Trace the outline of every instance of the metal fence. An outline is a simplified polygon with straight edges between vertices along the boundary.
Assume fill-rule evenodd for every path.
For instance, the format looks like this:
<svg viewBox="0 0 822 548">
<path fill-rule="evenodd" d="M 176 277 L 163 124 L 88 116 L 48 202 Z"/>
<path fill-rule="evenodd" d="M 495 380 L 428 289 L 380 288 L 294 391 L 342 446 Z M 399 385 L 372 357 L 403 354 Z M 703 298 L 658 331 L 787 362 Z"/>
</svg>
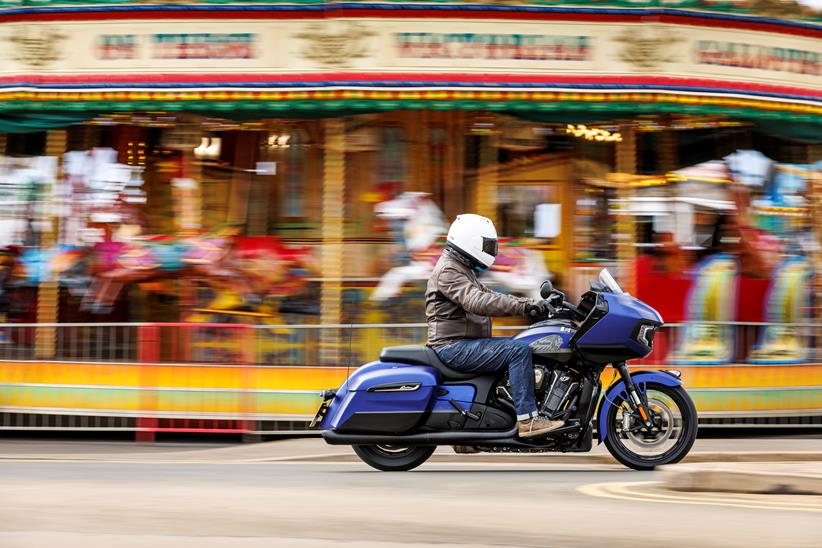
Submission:
<svg viewBox="0 0 822 548">
<path fill-rule="evenodd" d="M 377 358 L 382 347 L 407 344 L 425 344 L 426 324 L 261 325 L 171 323 L 78 323 L 74 324 L 0 324 L 0 361 L 81 361 L 85 362 L 247 364 L 296 366 L 339 366 L 354 367 Z M 810 323 L 777 324 L 761 322 L 698 322 L 665 325 L 656 335 L 654 350 L 649 356 L 635 363 L 646 365 L 769 362 L 822 362 L 822 324 Z M 494 336 L 511 336 L 525 328 L 521 326 L 496 326 Z M 52 341 L 44 344 L 37 339 Z"/>
<path fill-rule="evenodd" d="M 152 437 L 156 432 L 212 432 L 253 434 L 303 430 L 319 404 L 319 390 L 338 386 L 358 365 L 376 359 L 384 346 L 425 343 L 425 324 L 310 325 L 167 324 L 163 323 L 100 324 L 0 324 L 0 429 L 125 430 Z M 822 336 L 819 324 L 707 323 L 665 325 L 656 336 L 654 352 L 636 365 L 651 367 L 677 367 L 698 407 L 701 424 L 822 426 L 822 356 L 818 347 Z M 511 336 L 523 328 L 518 326 L 497 326 L 495 336 Z"/>
<path fill-rule="evenodd" d="M 377 357 L 383 346 L 410 344 L 425 344 L 426 324 L 322 325 L 265 325 L 174 323 L 77 323 L 73 324 L 0 324 L 0 361 L 61 361 L 146 363 L 252 364 L 294 366 L 354 366 Z M 45 345 L 38 341 L 49 337 L 54 343 Z"/>
</svg>

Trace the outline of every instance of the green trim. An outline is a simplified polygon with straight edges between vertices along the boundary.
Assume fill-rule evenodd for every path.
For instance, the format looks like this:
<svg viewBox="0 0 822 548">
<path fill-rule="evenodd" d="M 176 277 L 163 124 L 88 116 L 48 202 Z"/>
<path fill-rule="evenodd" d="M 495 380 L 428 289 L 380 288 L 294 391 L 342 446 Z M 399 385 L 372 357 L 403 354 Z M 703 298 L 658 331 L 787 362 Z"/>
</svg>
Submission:
<svg viewBox="0 0 822 548">
<path fill-rule="evenodd" d="M 722 115 L 755 123 L 765 131 L 809 142 L 822 142 L 822 115 L 798 112 L 761 110 L 753 107 L 728 107 L 667 102 L 611 102 L 555 101 L 549 102 L 461 100 L 446 101 L 412 100 L 311 100 L 277 101 L 252 100 L 236 101 L 84 101 L 70 102 L 48 101 L 14 101 L 0 102 L 0 133 L 20 133 L 60 128 L 86 121 L 101 113 L 151 111 L 194 112 L 236 120 L 250 120 L 271 117 L 296 118 L 323 118 L 407 109 L 416 110 L 482 110 L 499 112 L 534 121 L 563 123 L 570 122 L 584 123 L 643 114 L 671 114 Z"/>
<path fill-rule="evenodd" d="M 141 409 L 159 413 L 210 413 L 235 413 L 239 415 L 246 412 L 256 413 L 274 408 L 278 413 L 301 415 L 314 413 L 322 401 L 318 392 L 294 392 L 258 391 L 239 392 L 230 388 L 222 389 L 191 390 L 183 387 L 154 390 L 149 388 L 118 386 L 105 387 L 49 386 L 13 385 L 0 386 L 0 402 L 21 402 L 20 407 L 58 409 L 62 408 L 117 411 L 139 415 Z"/>
<path fill-rule="evenodd" d="M 115 387 L 37 386 L 12 384 L 0 387 L 0 401 L 17 403 L 16 408 L 38 409 L 79 409 L 116 411 L 135 416 L 140 415 L 140 410 L 148 410 L 157 413 L 210 413 L 237 413 L 240 419 L 242 413 L 266 413 L 310 415 L 319 407 L 322 398 L 315 392 L 290 392 L 258 391 L 238 392 L 228 389 L 189 390 L 185 388 L 157 390 L 135 387 Z M 755 388 L 747 389 L 688 389 L 699 411 L 724 412 L 746 412 L 792 410 L 799 412 L 821 409 L 822 387 L 782 389 Z"/>
<path fill-rule="evenodd" d="M 29 133 L 64 127 L 83 122 L 93 117 L 93 114 L 87 113 L 74 114 L 56 113 L 45 114 L 33 113 L 21 113 L 19 114 L 6 115 L 0 114 L 0 132 L 5 133 Z"/>
<path fill-rule="evenodd" d="M 0 102 L 0 113 L 60 113 L 64 116 L 80 113 L 144 111 L 148 110 L 187 111 L 240 114 L 234 117 L 247 118 L 249 113 L 257 117 L 263 114 L 286 114 L 290 116 L 314 116 L 343 115 L 353 112 L 372 111 L 386 111 L 402 109 L 461 110 L 486 110 L 531 113 L 550 113 L 579 111 L 585 113 L 659 113 L 724 114 L 729 116 L 761 120 L 792 121 L 822 124 L 822 115 L 778 110 L 771 111 L 747 107 L 726 107 L 710 105 L 683 104 L 672 102 L 608 102 L 558 101 L 547 102 L 517 101 L 455 100 L 450 101 L 430 100 L 385 100 L 350 99 L 346 100 L 303 100 L 281 101 L 250 100 L 234 101 L 79 101 L 75 102 L 19 100 Z"/>
<path fill-rule="evenodd" d="M 737 390 L 693 389 L 688 390 L 698 409 L 717 411 L 740 411 L 796 409 L 819 409 L 822 401 L 822 388 L 811 387 L 807 389 L 777 390 L 756 388 Z"/>
</svg>

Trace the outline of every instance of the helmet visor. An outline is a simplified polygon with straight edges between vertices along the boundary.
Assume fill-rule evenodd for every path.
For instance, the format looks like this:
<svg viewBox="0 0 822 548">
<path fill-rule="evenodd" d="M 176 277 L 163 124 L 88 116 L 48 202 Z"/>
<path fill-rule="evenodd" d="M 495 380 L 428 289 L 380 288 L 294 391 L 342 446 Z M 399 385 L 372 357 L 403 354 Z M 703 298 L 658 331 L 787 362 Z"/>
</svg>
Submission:
<svg viewBox="0 0 822 548">
<path fill-rule="evenodd" d="M 498 240 L 495 238 L 491 238 L 483 237 L 483 243 L 482 248 L 483 252 L 488 254 L 496 258 L 498 251 Z"/>
</svg>

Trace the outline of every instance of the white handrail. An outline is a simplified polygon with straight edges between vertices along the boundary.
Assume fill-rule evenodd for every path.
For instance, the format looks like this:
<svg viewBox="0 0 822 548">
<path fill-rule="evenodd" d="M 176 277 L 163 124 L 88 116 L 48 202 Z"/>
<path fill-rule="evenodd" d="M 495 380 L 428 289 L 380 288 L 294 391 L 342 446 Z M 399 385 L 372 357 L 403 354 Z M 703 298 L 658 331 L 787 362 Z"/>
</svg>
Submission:
<svg viewBox="0 0 822 548">
<path fill-rule="evenodd" d="M 0 328 L 39 327 L 150 327 L 148 326 L 191 328 L 201 327 L 224 328 L 279 329 L 347 329 L 404 328 L 427 328 L 427 323 L 390 323 L 368 324 L 233 324 L 220 322 L 208 323 L 182 322 L 78 322 L 76 323 L 0 323 Z M 687 321 L 683 322 L 665 324 L 662 328 L 671 327 L 683 327 L 691 325 L 703 325 L 756 326 L 810 327 L 811 328 L 822 327 L 822 323 L 812 322 L 795 322 L 791 323 L 769 322 L 721 321 Z M 528 329 L 528 325 L 510 326 L 494 326 L 495 330 L 521 330 Z"/>
</svg>

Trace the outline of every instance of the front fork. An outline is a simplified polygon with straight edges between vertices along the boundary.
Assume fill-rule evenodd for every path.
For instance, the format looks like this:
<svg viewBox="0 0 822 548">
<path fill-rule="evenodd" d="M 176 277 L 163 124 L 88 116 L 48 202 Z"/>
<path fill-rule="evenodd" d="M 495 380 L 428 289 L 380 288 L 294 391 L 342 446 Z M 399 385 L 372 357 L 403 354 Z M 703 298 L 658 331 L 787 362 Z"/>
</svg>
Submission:
<svg viewBox="0 0 822 548">
<path fill-rule="evenodd" d="M 614 362 L 612 365 L 619 373 L 626 387 L 627 392 L 629 396 L 631 408 L 641 417 L 645 427 L 649 429 L 653 428 L 653 424 L 652 415 L 646 398 L 644 394 L 640 395 L 633 382 L 629 371 L 626 362 Z"/>
</svg>

